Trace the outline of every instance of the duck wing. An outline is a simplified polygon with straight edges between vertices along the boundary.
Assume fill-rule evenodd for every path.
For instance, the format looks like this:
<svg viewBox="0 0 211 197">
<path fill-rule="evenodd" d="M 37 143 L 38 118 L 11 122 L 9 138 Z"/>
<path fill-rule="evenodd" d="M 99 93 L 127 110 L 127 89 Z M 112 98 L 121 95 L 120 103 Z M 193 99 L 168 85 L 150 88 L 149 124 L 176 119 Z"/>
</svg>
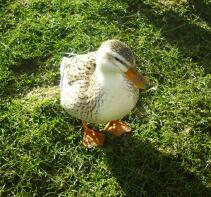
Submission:
<svg viewBox="0 0 211 197">
<path fill-rule="evenodd" d="M 95 60 L 96 56 L 96 52 L 91 52 L 87 54 L 77 55 L 72 55 L 68 57 L 63 57 L 62 60 L 60 67 L 61 79 L 60 86 L 62 89 L 62 86 L 64 79 L 68 84 L 70 86 L 74 84 L 79 82 L 81 83 L 85 83 L 88 85 L 90 81 L 90 78 L 94 72 L 96 67 L 96 62 Z"/>
</svg>

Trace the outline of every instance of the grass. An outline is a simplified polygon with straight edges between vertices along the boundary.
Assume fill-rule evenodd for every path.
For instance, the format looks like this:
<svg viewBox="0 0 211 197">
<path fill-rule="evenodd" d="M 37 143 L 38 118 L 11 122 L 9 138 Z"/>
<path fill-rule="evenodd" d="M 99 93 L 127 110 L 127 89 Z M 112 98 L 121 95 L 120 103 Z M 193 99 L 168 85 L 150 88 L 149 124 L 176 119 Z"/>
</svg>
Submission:
<svg viewBox="0 0 211 197">
<path fill-rule="evenodd" d="M 0 196 L 128 196 L 211 196 L 211 74 L 211 2 L 207 0 L 170 0 L 166 1 L 158 0 L 147 0 L 143 1 L 133 0 L 71 1 L 8 0 L 0 3 L 0 142 Z M 59 66 L 63 52 L 83 53 L 97 49 L 101 42 L 111 38 L 117 38 L 129 44 L 134 52 L 139 68 L 154 83 L 154 88 L 141 93 L 139 102 L 136 109 L 124 119 L 132 126 L 134 131 L 132 136 L 127 136 L 117 139 L 111 136 L 107 137 L 105 147 L 101 148 L 86 149 L 82 145 L 82 130 L 80 121 L 71 117 L 60 107 L 58 90 L 59 78 Z"/>
</svg>

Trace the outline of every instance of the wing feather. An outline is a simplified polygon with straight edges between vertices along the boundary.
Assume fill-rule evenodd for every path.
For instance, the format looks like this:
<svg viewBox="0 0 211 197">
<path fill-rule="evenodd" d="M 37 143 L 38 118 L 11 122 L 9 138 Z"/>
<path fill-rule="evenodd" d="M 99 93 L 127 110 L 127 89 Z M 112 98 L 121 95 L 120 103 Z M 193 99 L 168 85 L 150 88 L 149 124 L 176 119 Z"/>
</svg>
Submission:
<svg viewBox="0 0 211 197">
<path fill-rule="evenodd" d="M 64 78 L 65 76 L 69 85 L 73 85 L 72 84 L 79 81 L 83 81 L 85 83 L 89 83 L 90 79 L 90 78 L 94 72 L 96 67 L 95 56 L 96 58 L 96 52 L 92 52 L 85 55 L 77 55 L 70 57 L 63 57 L 60 67 L 61 78 L 61 82 L 60 87 L 62 87 L 62 82 Z"/>
</svg>

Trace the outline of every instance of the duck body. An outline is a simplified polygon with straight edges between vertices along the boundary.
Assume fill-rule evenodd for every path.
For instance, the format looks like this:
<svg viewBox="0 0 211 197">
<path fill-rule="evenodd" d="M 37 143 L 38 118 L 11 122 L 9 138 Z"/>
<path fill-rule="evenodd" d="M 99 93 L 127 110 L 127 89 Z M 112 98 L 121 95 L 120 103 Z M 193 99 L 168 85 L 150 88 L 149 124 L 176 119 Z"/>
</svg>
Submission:
<svg viewBox="0 0 211 197">
<path fill-rule="evenodd" d="M 94 123 L 106 123 L 115 120 L 121 119 L 131 111 L 137 103 L 139 95 L 139 90 L 127 79 L 125 75 L 119 72 L 102 71 L 98 66 L 96 62 L 96 56 L 97 52 L 92 52 L 87 54 L 81 55 L 77 55 L 70 57 L 63 57 L 60 69 L 61 75 L 61 82 L 60 86 L 61 90 L 61 104 L 64 109 L 71 115 L 77 118 L 87 122 Z"/>
<path fill-rule="evenodd" d="M 119 121 L 133 109 L 137 102 L 139 97 L 139 89 L 145 89 L 148 85 L 148 83 L 143 76 L 136 68 L 135 60 L 132 52 L 126 44 L 118 40 L 109 40 L 104 42 L 103 42 L 96 52 L 92 52 L 81 55 L 73 55 L 69 57 L 63 57 L 62 62 L 60 67 L 61 77 L 60 87 L 61 91 L 61 105 L 72 116 L 82 120 L 84 130 L 83 145 L 89 148 L 103 145 L 106 131 L 112 133 L 116 136 L 120 136 L 125 133 L 130 133 L 131 131 L 130 127 Z M 88 127 L 87 122 L 99 124 L 100 123 L 107 123 L 104 129 L 104 133 L 96 131 Z"/>
</svg>

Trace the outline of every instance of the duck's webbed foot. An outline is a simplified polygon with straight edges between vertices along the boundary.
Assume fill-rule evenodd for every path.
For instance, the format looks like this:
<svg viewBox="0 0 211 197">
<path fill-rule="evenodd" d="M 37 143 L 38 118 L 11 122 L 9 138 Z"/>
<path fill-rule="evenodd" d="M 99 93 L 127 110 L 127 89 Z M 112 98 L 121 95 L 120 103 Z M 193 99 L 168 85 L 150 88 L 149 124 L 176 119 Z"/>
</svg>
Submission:
<svg viewBox="0 0 211 197">
<path fill-rule="evenodd" d="M 123 134 L 127 133 L 131 133 L 132 130 L 131 129 L 128 125 L 120 121 L 112 121 L 108 123 L 107 124 L 104 129 L 104 131 L 109 132 L 115 135 L 116 136 L 121 136 Z"/>
<path fill-rule="evenodd" d="M 104 143 L 105 134 L 104 134 L 100 132 L 92 130 L 94 129 L 89 128 L 86 122 L 82 121 L 84 129 L 83 144 L 85 146 L 89 148 L 92 148 L 94 146 L 102 146 Z"/>
</svg>

